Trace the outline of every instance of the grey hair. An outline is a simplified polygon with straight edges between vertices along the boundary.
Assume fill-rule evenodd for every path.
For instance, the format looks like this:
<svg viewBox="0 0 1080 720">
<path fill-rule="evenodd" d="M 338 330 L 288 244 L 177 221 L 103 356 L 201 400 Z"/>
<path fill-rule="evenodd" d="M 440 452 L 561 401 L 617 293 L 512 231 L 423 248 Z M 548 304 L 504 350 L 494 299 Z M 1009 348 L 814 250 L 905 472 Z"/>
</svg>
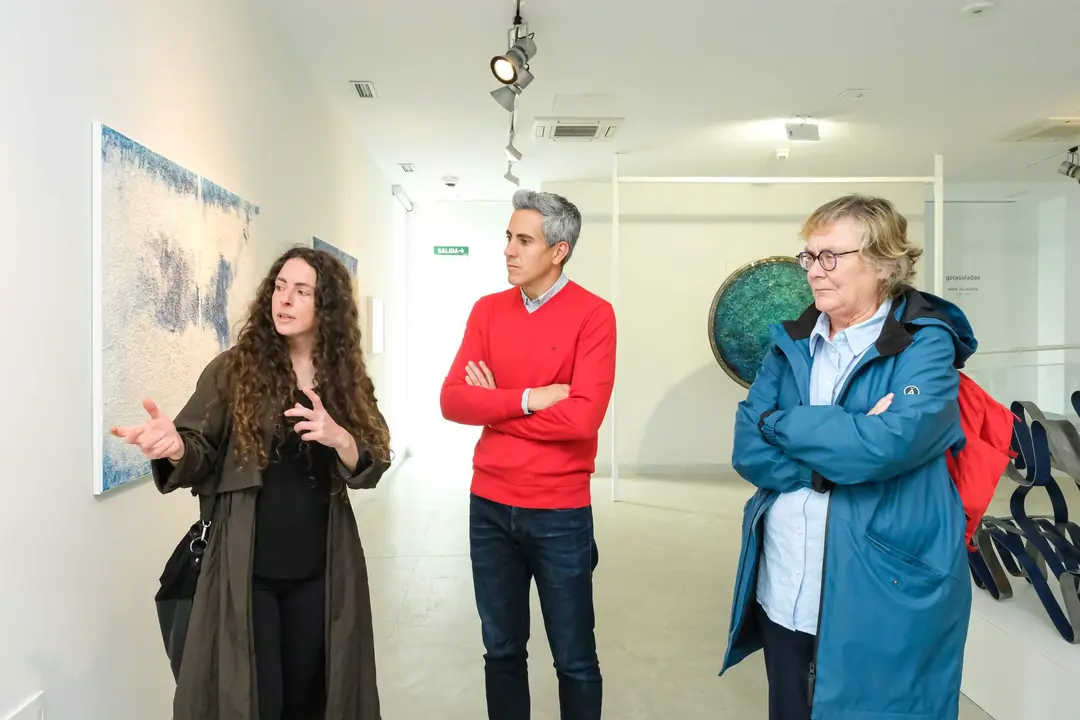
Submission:
<svg viewBox="0 0 1080 720">
<path fill-rule="evenodd" d="M 581 213 L 575 205 L 562 196 L 552 193 L 521 189 L 513 195 L 513 206 L 515 210 L 530 210 L 538 212 L 542 217 L 542 230 L 548 247 L 553 247 L 561 242 L 567 243 L 569 249 L 563 261 L 563 266 L 570 259 L 580 234 L 582 222 Z"/>
<path fill-rule="evenodd" d="M 886 273 L 881 289 L 883 298 L 891 298 L 900 292 L 904 286 L 912 284 L 916 275 L 915 264 L 924 251 L 908 239 L 908 221 L 888 199 L 851 194 L 822 205 L 806 220 L 801 234 L 806 239 L 819 232 L 824 232 L 839 220 L 848 219 L 853 220 L 861 233 L 861 256 L 877 269 Z"/>
</svg>

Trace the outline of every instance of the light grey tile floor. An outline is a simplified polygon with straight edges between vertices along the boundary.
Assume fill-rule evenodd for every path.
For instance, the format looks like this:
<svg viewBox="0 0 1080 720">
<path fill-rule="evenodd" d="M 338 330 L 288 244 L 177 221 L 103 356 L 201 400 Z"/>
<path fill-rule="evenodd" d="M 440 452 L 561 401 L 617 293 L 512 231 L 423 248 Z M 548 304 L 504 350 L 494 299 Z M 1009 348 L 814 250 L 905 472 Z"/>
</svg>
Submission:
<svg viewBox="0 0 1080 720">
<path fill-rule="evenodd" d="M 725 641 L 743 504 L 751 491 L 735 477 L 713 481 L 665 479 L 624 479 L 620 485 L 620 504 L 610 503 L 610 481 L 594 480 L 594 503 L 600 559 L 596 577 L 597 632 L 602 671 L 605 677 L 605 717 L 617 720 L 766 719 L 766 687 L 760 653 L 718 679 Z M 469 571 L 467 522 L 469 461 L 435 463 L 413 458 L 378 489 L 356 498 L 357 516 L 368 559 L 373 599 L 383 716 L 388 720 L 481 720 L 485 717 L 482 648 Z M 558 719 L 557 687 L 535 593 L 530 664 L 534 720 Z M 980 720 L 988 717 L 965 698 L 961 710 L 961 720 Z"/>
</svg>

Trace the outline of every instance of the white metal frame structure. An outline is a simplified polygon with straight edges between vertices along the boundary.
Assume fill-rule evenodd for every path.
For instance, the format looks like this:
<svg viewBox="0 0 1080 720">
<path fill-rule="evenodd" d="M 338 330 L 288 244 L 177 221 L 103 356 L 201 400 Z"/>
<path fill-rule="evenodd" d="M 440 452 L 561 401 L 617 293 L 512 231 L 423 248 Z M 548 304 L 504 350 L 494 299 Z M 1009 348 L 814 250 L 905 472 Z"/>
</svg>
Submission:
<svg viewBox="0 0 1080 720">
<path fill-rule="evenodd" d="M 941 154 L 934 155 L 934 174 L 930 176 L 890 177 L 678 177 L 619 176 L 619 153 L 613 156 L 612 175 L 612 241 L 611 264 L 611 303 L 617 312 L 619 292 L 620 186 L 624 184 L 924 184 L 933 186 L 934 219 L 933 276 L 933 292 L 940 297 L 944 291 L 944 160 Z M 619 475 L 616 401 L 618 390 L 617 380 L 609 404 L 611 441 L 612 502 L 618 502 Z"/>
</svg>

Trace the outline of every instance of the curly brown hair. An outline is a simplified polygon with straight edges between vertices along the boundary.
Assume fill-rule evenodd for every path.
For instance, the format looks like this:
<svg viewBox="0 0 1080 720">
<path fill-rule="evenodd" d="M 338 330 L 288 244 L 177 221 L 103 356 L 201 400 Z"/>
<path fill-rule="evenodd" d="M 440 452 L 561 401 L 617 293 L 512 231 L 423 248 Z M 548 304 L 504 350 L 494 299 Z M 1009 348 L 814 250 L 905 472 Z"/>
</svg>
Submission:
<svg viewBox="0 0 1080 720">
<path fill-rule="evenodd" d="M 233 429 L 241 462 L 257 461 L 260 468 L 267 467 L 269 453 L 262 436 L 262 421 L 268 411 L 273 413 L 275 430 L 280 431 L 284 424 L 284 411 L 293 405 L 297 386 L 286 339 L 275 330 L 272 314 L 272 300 L 278 275 L 288 260 L 298 258 L 310 265 L 316 272 L 315 307 L 315 345 L 312 359 L 315 370 L 315 389 L 331 417 L 381 461 L 390 461 L 390 435 L 384 419 L 378 408 L 374 385 L 367 372 L 362 350 L 359 315 L 350 274 L 340 261 L 328 253 L 304 247 L 294 247 L 279 257 L 261 283 L 249 309 L 249 315 L 228 358 L 226 365 L 233 413 Z"/>
</svg>

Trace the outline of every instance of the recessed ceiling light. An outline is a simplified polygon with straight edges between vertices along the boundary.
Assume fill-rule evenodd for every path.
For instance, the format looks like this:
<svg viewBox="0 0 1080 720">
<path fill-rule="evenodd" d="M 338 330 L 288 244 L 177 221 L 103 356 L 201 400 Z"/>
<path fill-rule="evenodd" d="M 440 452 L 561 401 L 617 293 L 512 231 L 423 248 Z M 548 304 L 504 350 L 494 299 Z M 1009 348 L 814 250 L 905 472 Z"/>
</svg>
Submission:
<svg viewBox="0 0 1080 720">
<path fill-rule="evenodd" d="M 868 96 L 872 91 L 868 89 L 846 89 L 837 97 L 842 100 L 861 100 Z"/>
<path fill-rule="evenodd" d="M 971 16 L 976 17 L 983 15 L 990 11 L 994 7 L 994 3 L 990 0 L 977 0 L 967 3 L 963 8 L 963 12 Z"/>
</svg>

